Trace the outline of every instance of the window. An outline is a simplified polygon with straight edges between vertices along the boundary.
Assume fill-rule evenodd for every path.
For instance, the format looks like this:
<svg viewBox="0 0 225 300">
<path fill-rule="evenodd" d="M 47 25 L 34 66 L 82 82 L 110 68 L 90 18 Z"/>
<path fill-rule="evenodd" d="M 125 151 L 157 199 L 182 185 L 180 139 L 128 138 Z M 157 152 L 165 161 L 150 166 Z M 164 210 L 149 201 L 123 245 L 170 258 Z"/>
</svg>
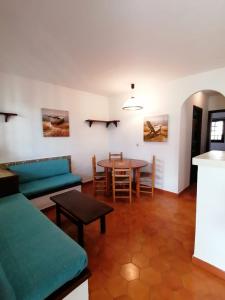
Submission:
<svg viewBox="0 0 225 300">
<path fill-rule="evenodd" d="M 211 134 L 210 138 L 211 142 L 224 142 L 224 120 L 212 120 L 211 125 Z"/>
</svg>

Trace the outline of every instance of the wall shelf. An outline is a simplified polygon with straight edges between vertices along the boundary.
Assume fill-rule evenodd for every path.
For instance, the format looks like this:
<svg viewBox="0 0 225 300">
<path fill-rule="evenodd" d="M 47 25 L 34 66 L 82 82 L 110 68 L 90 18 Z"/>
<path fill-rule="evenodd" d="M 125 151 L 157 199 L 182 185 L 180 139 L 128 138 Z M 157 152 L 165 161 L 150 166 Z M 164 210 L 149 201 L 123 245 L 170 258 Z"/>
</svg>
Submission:
<svg viewBox="0 0 225 300">
<path fill-rule="evenodd" d="M 0 112 L 0 115 L 4 115 L 5 119 L 5 122 L 8 122 L 9 117 L 13 116 L 17 116 L 18 115 L 14 113 L 10 113 Z"/>
<path fill-rule="evenodd" d="M 88 120 L 84 120 L 89 123 L 89 127 L 91 127 L 93 123 L 104 123 L 106 124 L 106 128 L 108 128 L 108 127 L 111 123 L 114 124 L 117 128 L 117 126 L 120 121 L 118 120 L 112 120 L 108 121 L 102 120 L 86 119 Z"/>
</svg>

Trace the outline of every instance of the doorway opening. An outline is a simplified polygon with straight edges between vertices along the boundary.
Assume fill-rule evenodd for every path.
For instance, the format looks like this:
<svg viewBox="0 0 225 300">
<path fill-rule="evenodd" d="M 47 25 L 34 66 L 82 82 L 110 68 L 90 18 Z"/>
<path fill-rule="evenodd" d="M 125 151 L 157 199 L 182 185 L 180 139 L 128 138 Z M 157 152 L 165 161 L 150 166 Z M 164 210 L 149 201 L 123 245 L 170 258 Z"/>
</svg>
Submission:
<svg viewBox="0 0 225 300">
<path fill-rule="evenodd" d="M 192 158 L 196 156 L 200 155 L 201 151 L 201 142 L 202 122 L 202 117 L 203 109 L 200 107 L 194 105 L 193 108 L 192 127 L 192 134 L 191 149 L 191 153 L 190 180 L 190 184 L 197 182 L 197 166 L 193 165 L 192 162 Z"/>
<path fill-rule="evenodd" d="M 218 150 L 225 151 L 225 109 L 220 109 L 222 110 L 217 110 L 209 111 L 208 114 L 208 121 L 207 140 L 207 151 L 216 150 Z"/>
<path fill-rule="evenodd" d="M 197 167 L 192 166 L 192 158 L 206 152 L 208 150 L 214 150 L 217 143 L 212 143 L 215 145 L 209 147 L 208 141 L 211 131 L 212 123 L 207 120 L 214 120 L 213 112 L 220 110 L 224 110 L 224 131 L 225 129 L 225 96 L 218 92 L 211 90 L 203 90 L 193 94 L 185 100 L 181 108 L 180 128 L 179 159 L 179 177 L 178 188 L 180 193 L 191 184 L 197 181 Z M 218 128 L 217 131 L 213 130 L 218 133 Z"/>
</svg>

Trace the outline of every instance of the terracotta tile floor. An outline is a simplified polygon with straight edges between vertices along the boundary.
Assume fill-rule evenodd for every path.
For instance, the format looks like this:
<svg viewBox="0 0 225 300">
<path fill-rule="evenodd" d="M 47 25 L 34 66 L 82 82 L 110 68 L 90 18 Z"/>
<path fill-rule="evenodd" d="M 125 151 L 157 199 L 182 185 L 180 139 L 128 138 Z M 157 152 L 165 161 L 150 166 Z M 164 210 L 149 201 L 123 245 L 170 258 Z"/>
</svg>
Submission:
<svg viewBox="0 0 225 300">
<path fill-rule="evenodd" d="M 156 191 L 154 199 L 142 195 L 140 201 L 133 197 L 134 203 L 130 205 L 126 202 L 112 203 L 112 199 L 99 195 L 97 199 L 105 201 L 114 207 L 115 211 L 106 217 L 107 226 L 105 235 L 100 235 L 98 221 L 85 227 L 85 246 L 89 259 L 89 265 L 92 275 L 89 281 L 90 300 L 108 300 L 112 299 L 123 300 L 133 299 L 138 300 L 146 299 L 151 300 L 166 300 L 175 299 L 188 300 L 207 299 L 219 300 L 225 299 L 225 282 L 205 271 L 193 265 L 191 261 L 194 244 L 195 216 L 195 188 L 191 188 L 180 197 L 164 192 Z M 76 239 L 76 227 L 65 219 L 63 225 L 64 230 L 72 237 Z M 92 194 L 92 184 L 86 184 L 83 189 L 84 193 Z M 54 208 L 46 213 L 54 222 L 55 212 Z"/>
</svg>

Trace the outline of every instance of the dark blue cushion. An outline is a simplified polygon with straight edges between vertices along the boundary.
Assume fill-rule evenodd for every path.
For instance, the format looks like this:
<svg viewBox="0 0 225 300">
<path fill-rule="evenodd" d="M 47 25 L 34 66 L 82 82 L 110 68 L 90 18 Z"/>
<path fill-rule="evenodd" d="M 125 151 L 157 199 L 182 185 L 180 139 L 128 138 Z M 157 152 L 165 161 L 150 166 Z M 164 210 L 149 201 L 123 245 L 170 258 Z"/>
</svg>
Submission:
<svg viewBox="0 0 225 300">
<path fill-rule="evenodd" d="M 37 209 L 21 194 L 15 194 L 10 196 L 0 198 L 0 263 L 13 290 L 17 299 L 22 300 L 43 300 L 54 291 L 63 285 L 68 281 L 79 275 L 87 265 L 87 256 L 85 251 L 74 241 Z M 11 296 L 6 300 L 14 300 Z"/>
<path fill-rule="evenodd" d="M 20 192 L 24 194 L 25 196 L 30 197 L 37 195 L 35 194 L 47 193 L 59 188 L 66 188 L 66 187 L 74 184 L 75 185 L 81 182 L 81 177 L 77 175 L 71 174 L 73 173 L 67 173 L 69 174 L 60 175 L 47 178 L 30 182 L 20 184 L 19 187 Z"/>
<path fill-rule="evenodd" d="M 70 172 L 69 165 L 69 161 L 66 159 L 49 159 L 51 160 L 46 160 L 37 162 L 33 162 L 27 163 L 27 162 L 15 165 L 10 166 L 9 169 L 19 175 L 19 181 L 20 183 L 24 183 L 49 177 L 59 175 L 65 174 Z"/>
</svg>

